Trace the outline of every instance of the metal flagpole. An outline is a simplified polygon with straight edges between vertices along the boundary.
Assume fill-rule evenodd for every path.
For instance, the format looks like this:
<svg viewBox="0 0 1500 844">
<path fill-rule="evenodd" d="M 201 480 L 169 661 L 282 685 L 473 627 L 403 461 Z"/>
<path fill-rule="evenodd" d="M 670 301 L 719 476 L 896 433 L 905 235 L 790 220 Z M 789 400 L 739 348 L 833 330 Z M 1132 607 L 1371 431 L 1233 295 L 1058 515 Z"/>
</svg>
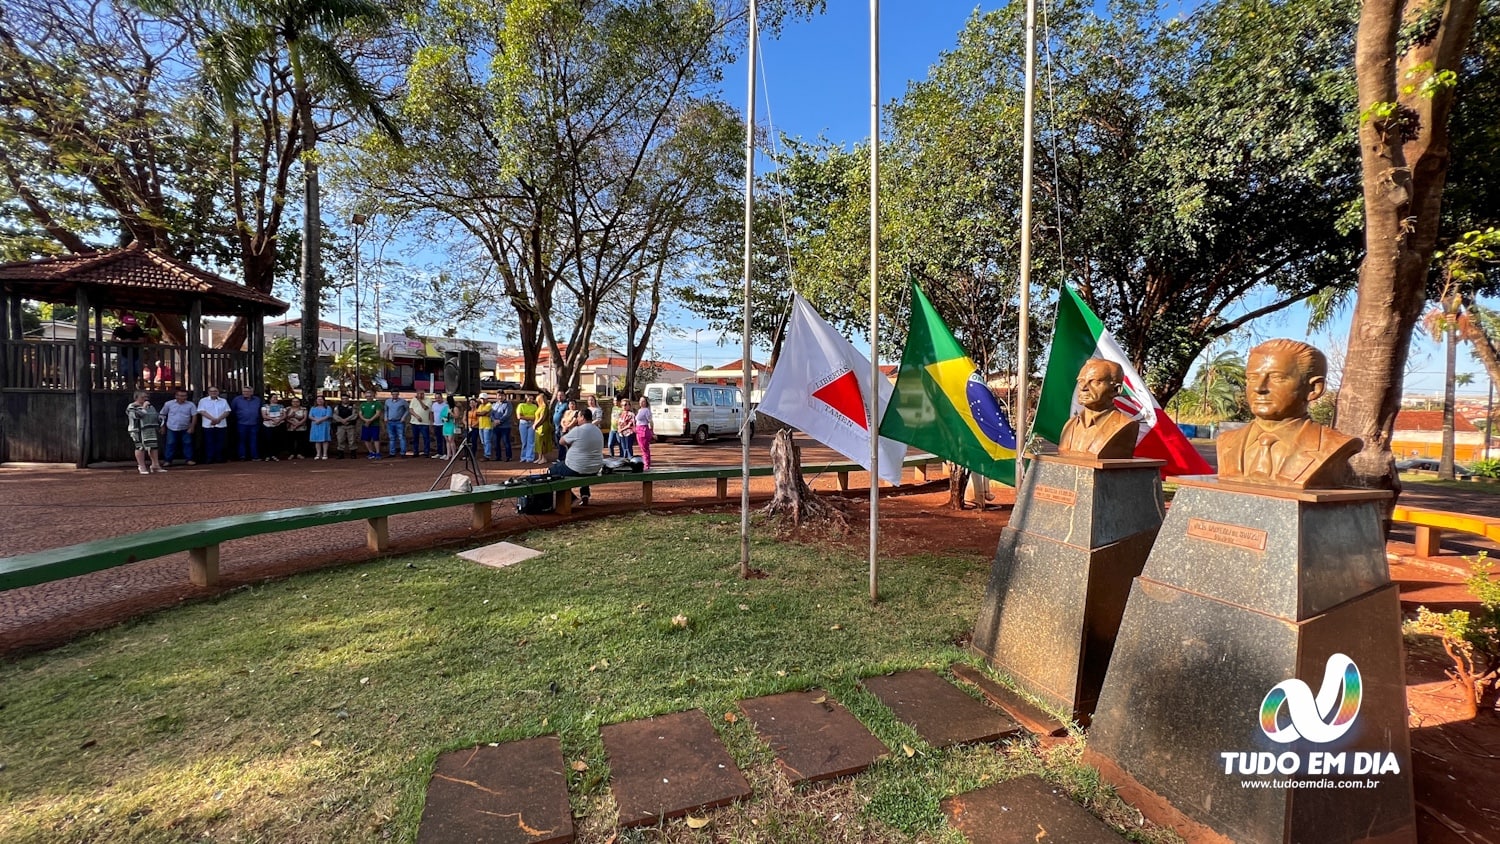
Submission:
<svg viewBox="0 0 1500 844">
<path fill-rule="evenodd" d="M 1036 8 L 1035 0 L 1027 0 L 1025 25 L 1025 71 L 1020 253 L 1020 285 L 1017 374 L 1013 387 L 1015 400 L 1017 445 L 1015 479 L 1017 493 L 1021 488 L 1024 471 L 1025 448 L 1028 431 L 1029 345 L 1029 318 L 1031 271 L 1032 185 L 1035 86 L 1035 30 Z"/>
<path fill-rule="evenodd" d="M 750 430 L 751 388 L 751 291 L 754 196 L 754 168 L 756 115 L 756 70 L 758 58 L 758 24 L 756 0 L 749 0 L 749 43 L 748 47 L 745 157 L 744 244 L 742 337 L 742 413 L 740 434 L 742 449 L 740 572 L 742 578 L 749 577 L 750 565 L 749 504 L 751 435 Z"/>
<path fill-rule="evenodd" d="M 867 399 L 870 441 L 869 473 L 870 477 L 869 572 L 869 594 L 872 601 L 879 601 L 877 560 L 879 493 L 878 381 L 880 377 L 878 343 L 878 284 L 879 262 L 878 235 L 879 209 L 879 134 L 880 128 L 879 105 L 879 0 L 870 0 L 870 112 L 871 126 L 870 149 L 870 359 L 871 363 L 870 394 Z"/>
</svg>

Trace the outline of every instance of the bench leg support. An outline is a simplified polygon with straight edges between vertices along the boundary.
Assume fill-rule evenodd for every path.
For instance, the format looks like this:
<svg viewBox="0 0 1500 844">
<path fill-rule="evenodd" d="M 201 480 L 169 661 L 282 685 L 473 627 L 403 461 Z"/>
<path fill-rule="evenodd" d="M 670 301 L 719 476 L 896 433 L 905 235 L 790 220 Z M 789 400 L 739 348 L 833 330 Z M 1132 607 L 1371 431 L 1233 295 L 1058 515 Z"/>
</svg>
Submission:
<svg viewBox="0 0 1500 844">
<path fill-rule="evenodd" d="M 716 479 L 716 495 L 718 500 L 726 500 L 728 496 L 728 478 L 722 477 Z"/>
<path fill-rule="evenodd" d="M 642 481 L 642 504 L 649 507 L 652 503 L 653 487 L 653 482 L 649 481 Z"/>
<path fill-rule="evenodd" d="M 565 489 L 556 491 L 554 500 L 555 512 L 564 516 L 571 515 L 573 490 L 569 489 Z"/>
<path fill-rule="evenodd" d="M 839 489 L 842 492 L 847 492 L 849 488 L 849 473 L 845 471 L 836 472 Z"/>
<path fill-rule="evenodd" d="M 1418 556 L 1425 557 L 1437 557 L 1440 553 L 1440 545 L 1442 530 L 1438 528 L 1418 524 L 1415 528 L 1415 551 Z"/>
<path fill-rule="evenodd" d="M 473 506 L 473 515 L 471 527 L 475 531 L 488 529 L 492 525 L 493 513 L 493 502 L 487 501 L 483 502 L 476 502 Z"/>
<path fill-rule="evenodd" d="M 209 587 L 217 584 L 219 577 L 219 559 L 220 549 L 219 545 L 215 544 L 210 546 L 189 549 L 190 577 L 192 584 L 201 587 Z"/>
<path fill-rule="evenodd" d="M 388 517 L 375 517 L 367 520 L 367 547 L 373 553 L 381 553 L 387 551 L 389 547 L 389 532 Z"/>
</svg>

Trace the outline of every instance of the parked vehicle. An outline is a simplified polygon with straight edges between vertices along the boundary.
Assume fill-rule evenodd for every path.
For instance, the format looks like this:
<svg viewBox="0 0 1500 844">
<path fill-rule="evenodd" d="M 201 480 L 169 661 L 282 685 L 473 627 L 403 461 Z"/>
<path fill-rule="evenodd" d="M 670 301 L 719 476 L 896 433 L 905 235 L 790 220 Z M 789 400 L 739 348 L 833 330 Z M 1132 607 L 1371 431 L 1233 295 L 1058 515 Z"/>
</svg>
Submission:
<svg viewBox="0 0 1500 844">
<path fill-rule="evenodd" d="M 721 436 L 738 436 L 743 416 L 743 396 L 739 387 L 697 382 L 688 382 L 683 384 L 655 383 L 647 385 L 644 395 L 650 400 L 655 434 L 659 438 L 690 438 L 697 444 L 705 443 L 711 438 Z M 753 419 L 750 430 L 753 436 Z"/>
<path fill-rule="evenodd" d="M 1396 462 L 1396 468 L 1401 472 L 1412 471 L 1431 472 L 1436 473 L 1439 469 L 1440 461 L 1432 458 L 1413 458 Z M 1455 462 L 1454 473 L 1456 478 L 1462 480 L 1468 480 L 1472 478 L 1472 471 L 1467 467 Z"/>
</svg>

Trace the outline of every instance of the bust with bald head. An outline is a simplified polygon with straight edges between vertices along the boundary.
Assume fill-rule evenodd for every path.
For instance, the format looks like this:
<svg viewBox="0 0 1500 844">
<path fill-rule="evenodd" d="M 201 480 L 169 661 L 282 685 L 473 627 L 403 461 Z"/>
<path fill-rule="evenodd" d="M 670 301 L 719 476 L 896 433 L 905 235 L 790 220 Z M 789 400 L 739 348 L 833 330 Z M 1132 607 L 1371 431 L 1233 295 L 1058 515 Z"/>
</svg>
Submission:
<svg viewBox="0 0 1500 844">
<path fill-rule="evenodd" d="M 1133 457 L 1140 424 L 1133 418 L 1117 409 L 1114 403 L 1124 379 L 1123 369 L 1117 362 L 1092 357 L 1081 368 L 1077 378 L 1077 398 L 1081 408 L 1065 425 L 1058 443 L 1059 453 L 1066 456 L 1114 459 Z"/>
<path fill-rule="evenodd" d="M 1326 391 L 1327 358 L 1312 345 L 1288 339 L 1276 339 L 1261 344 L 1250 351 L 1246 369 L 1246 397 L 1255 420 L 1244 428 L 1220 435 L 1217 448 L 1220 479 L 1305 489 L 1338 488 L 1352 481 L 1348 459 L 1362 448 L 1362 441 L 1342 434 L 1308 418 L 1308 407 Z"/>
</svg>

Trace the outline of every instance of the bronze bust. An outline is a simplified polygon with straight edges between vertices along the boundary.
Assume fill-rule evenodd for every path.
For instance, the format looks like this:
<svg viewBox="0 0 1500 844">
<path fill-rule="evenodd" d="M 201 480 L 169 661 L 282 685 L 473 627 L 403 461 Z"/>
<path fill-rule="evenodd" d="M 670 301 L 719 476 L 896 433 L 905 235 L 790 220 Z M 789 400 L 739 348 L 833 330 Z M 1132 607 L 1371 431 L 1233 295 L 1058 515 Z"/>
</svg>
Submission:
<svg viewBox="0 0 1500 844">
<path fill-rule="evenodd" d="M 1246 394 L 1255 420 L 1242 429 L 1221 434 L 1217 446 L 1219 478 L 1227 480 L 1305 489 L 1322 489 L 1346 486 L 1352 479 L 1348 459 L 1362 448 L 1361 439 L 1349 437 L 1308 418 L 1308 406 L 1326 391 L 1327 359 L 1320 351 L 1307 343 L 1286 339 L 1274 339 L 1251 349 L 1246 370 Z"/>
<path fill-rule="evenodd" d="M 1059 453 L 1066 456 L 1089 456 L 1101 459 L 1129 458 L 1133 456 L 1139 433 L 1139 422 L 1116 408 L 1114 402 L 1124 378 L 1123 370 L 1117 362 L 1092 357 L 1080 370 L 1077 379 L 1077 397 L 1082 408 L 1065 424 L 1058 443 Z"/>
</svg>

